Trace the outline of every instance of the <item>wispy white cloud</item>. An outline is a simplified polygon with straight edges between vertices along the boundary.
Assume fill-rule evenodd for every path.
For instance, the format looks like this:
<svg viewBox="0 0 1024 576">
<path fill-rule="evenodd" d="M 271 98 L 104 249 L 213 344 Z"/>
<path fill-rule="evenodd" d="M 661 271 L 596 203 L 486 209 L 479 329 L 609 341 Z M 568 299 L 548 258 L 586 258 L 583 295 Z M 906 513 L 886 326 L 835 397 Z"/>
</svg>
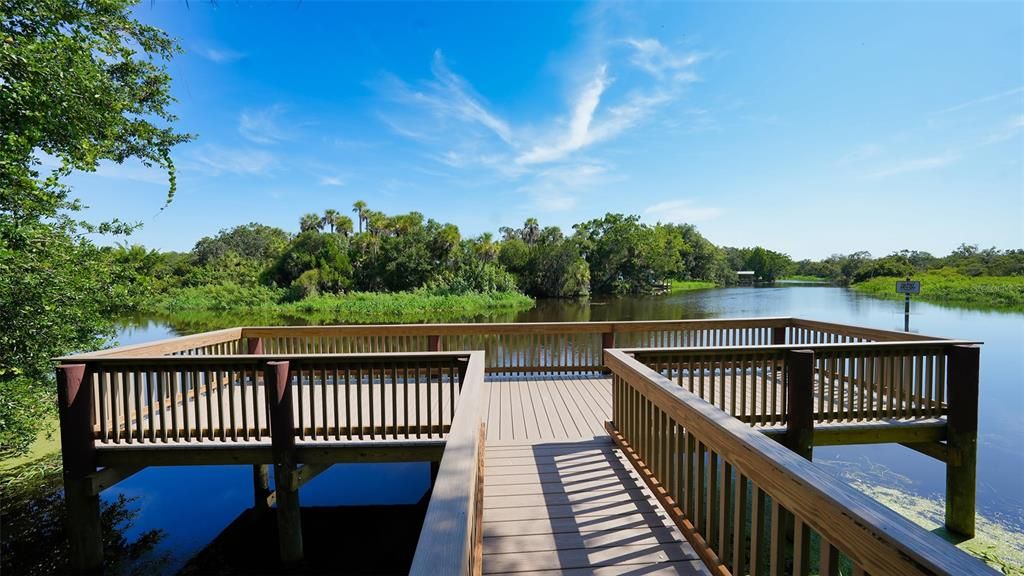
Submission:
<svg viewBox="0 0 1024 576">
<path fill-rule="evenodd" d="M 602 65 L 597 70 L 593 78 L 580 92 L 573 105 L 573 111 L 566 134 L 554 143 L 533 146 L 530 150 L 520 155 L 516 160 L 520 164 L 544 163 L 561 159 L 569 153 L 580 149 L 596 141 L 600 137 L 591 128 L 595 112 L 600 103 L 601 97 L 609 84 L 606 66 Z M 602 134 L 605 138 L 611 135 L 610 130 L 601 130 Z"/>
<path fill-rule="evenodd" d="M 950 152 L 941 155 L 918 158 L 905 160 L 887 168 L 869 172 L 864 175 L 867 178 L 881 178 L 898 175 L 906 173 L 932 170 L 944 167 L 958 160 L 960 155 Z"/>
<path fill-rule="evenodd" d="M 597 143 L 613 139 L 639 124 L 648 117 L 660 106 L 678 98 L 681 86 L 697 80 L 693 67 L 705 57 L 699 53 L 677 54 L 653 38 L 626 40 L 627 45 L 634 49 L 629 61 L 655 78 L 654 85 L 637 87 L 627 92 L 621 101 L 600 106 L 614 79 L 609 77 L 609 63 L 601 64 L 571 102 L 572 117 L 564 131 L 530 147 L 517 157 L 517 162 L 523 164 L 545 163 L 559 161 L 571 154 Z"/>
<path fill-rule="evenodd" d="M 230 63 L 244 58 L 246 55 L 243 53 L 228 49 L 208 47 L 195 50 L 198 54 L 206 59 L 215 63 Z"/>
<path fill-rule="evenodd" d="M 435 50 L 431 66 L 433 79 L 418 86 L 413 86 L 394 76 L 386 76 L 376 83 L 379 90 L 392 101 L 421 108 L 431 114 L 434 118 L 444 120 L 454 120 L 484 127 L 506 143 L 512 143 L 511 129 L 506 121 L 488 109 L 482 97 L 477 94 L 469 82 L 452 72 L 446 64 L 443 54 L 440 50 Z M 385 117 L 385 121 L 398 133 L 412 137 L 418 136 L 422 131 L 409 129 L 405 126 L 397 123 L 393 117 Z"/>
<path fill-rule="evenodd" d="M 987 140 L 982 144 L 992 144 L 1008 140 L 1024 132 L 1024 115 L 1019 115 L 1010 119 L 1003 128 L 991 134 Z"/>
<path fill-rule="evenodd" d="M 692 52 L 681 54 L 673 52 L 656 39 L 652 38 L 632 39 L 625 40 L 635 50 L 629 61 L 634 65 L 660 80 L 670 77 L 676 81 L 691 82 L 699 79 L 691 68 L 703 59 L 708 55 L 702 53 Z"/>
<path fill-rule="evenodd" d="M 344 186 L 344 182 L 341 177 L 335 176 L 322 176 L 319 181 L 319 185 L 323 186 L 340 187 Z"/>
<path fill-rule="evenodd" d="M 278 104 L 266 108 L 256 109 L 245 109 L 240 114 L 238 128 L 240 134 L 249 141 L 260 144 L 271 144 L 291 138 L 289 131 L 281 126 L 280 119 L 285 110 L 284 106 Z"/>
<path fill-rule="evenodd" d="M 721 210 L 716 207 L 698 205 L 692 200 L 683 199 L 661 202 L 648 207 L 643 211 L 646 217 L 655 221 L 677 223 L 691 223 L 712 220 L 721 216 Z"/>
<path fill-rule="evenodd" d="M 1024 86 L 1020 86 L 1012 89 L 982 97 L 955 105 L 939 111 L 939 114 L 943 114 L 950 113 L 988 103 L 1019 94 L 1024 94 Z"/>
<path fill-rule="evenodd" d="M 212 145 L 207 145 L 195 151 L 191 157 L 195 168 L 207 174 L 216 176 L 225 173 L 239 175 L 257 175 L 266 173 L 276 165 L 276 157 L 265 150 L 257 149 L 235 149 Z"/>
</svg>

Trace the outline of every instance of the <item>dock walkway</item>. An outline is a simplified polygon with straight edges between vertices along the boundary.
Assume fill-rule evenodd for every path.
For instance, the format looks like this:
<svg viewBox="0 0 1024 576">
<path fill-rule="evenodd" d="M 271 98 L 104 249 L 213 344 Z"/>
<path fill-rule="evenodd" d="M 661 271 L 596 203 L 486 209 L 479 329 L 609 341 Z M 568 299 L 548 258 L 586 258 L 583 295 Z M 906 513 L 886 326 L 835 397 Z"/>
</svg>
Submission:
<svg viewBox="0 0 1024 576">
<path fill-rule="evenodd" d="M 701 560 L 603 430 L 603 423 L 611 419 L 611 382 L 609 376 L 489 377 L 482 405 L 488 429 L 484 469 L 483 574 L 708 574 Z"/>
</svg>

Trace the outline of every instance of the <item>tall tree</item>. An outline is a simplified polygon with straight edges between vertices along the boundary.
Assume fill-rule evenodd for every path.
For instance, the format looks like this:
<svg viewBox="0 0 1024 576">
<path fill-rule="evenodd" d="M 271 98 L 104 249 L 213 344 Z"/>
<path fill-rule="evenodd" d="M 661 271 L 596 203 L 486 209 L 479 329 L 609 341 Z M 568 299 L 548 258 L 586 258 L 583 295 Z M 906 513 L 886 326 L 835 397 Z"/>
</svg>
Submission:
<svg viewBox="0 0 1024 576">
<path fill-rule="evenodd" d="M 173 198 L 176 183 L 171 148 L 191 137 L 172 128 L 170 81 L 164 64 L 179 51 L 177 44 L 161 30 L 134 20 L 129 0 L 0 0 L 0 185 L 0 350 L 0 454 L 25 450 L 54 401 L 51 357 L 98 346 L 113 334 L 110 319 L 125 296 L 124 278 L 111 266 L 109 257 L 90 242 L 88 233 L 128 233 L 134 226 L 117 221 L 88 224 L 73 216 L 81 207 L 65 180 L 73 171 L 95 171 L 102 161 L 123 162 L 131 158 L 164 170 L 168 177 L 167 203 Z"/>
<path fill-rule="evenodd" d="M 321 231 L 324 224 L 323 219 L 318 215 L 314 213 L 307 213 L 300 218 L 300 232 L 317 231 Z"/>
<path fill-rule="evenodd" d="M 321 220 L 324 225 L 328 226 L 332 235 L 335 231 L 335 227 L 338 218 L 340 214 L 336 210 L 332 209 L 326 209 L 323 216 Z"/>
<path fill-rule="evenodd" d="M 366 219 L 367 203 L 361 200 L 357 200 L 353 205 L 353 212 L 357 215 L 359 230 L 361 234 L 363 231 L 363 227 Z"/>
</svg>

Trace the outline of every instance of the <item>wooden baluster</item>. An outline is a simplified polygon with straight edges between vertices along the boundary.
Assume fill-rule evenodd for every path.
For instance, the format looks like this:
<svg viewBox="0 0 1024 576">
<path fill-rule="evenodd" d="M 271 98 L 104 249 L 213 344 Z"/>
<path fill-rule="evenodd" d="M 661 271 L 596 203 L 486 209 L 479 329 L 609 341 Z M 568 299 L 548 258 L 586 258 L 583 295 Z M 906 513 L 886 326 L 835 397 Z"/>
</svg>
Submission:
<svg viewBox="0 0 1024 576">
<path fill-rule="evenodd" d="M 746 535 L 747 515 L 747 480 L 740 471 L 736 470 L 734 481 L 735 502 L 734 507 L 732 563 L 729 567 L 732 574 L 744 574 L 748 555 Z"/>
</svg>

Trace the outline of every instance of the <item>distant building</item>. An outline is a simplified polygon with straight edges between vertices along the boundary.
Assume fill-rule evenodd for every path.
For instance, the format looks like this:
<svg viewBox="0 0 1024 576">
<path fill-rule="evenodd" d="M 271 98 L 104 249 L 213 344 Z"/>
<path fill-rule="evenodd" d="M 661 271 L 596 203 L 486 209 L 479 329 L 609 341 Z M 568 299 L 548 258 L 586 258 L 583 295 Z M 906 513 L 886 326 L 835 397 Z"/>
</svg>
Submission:
<svg viewBox="0 0 1024 576">
<path fill-rule="evenodd" d="M 753 286 L 755 279 L 755 271 L 737 271 L 738 284 L 742 286 Z"/>
</svg>

